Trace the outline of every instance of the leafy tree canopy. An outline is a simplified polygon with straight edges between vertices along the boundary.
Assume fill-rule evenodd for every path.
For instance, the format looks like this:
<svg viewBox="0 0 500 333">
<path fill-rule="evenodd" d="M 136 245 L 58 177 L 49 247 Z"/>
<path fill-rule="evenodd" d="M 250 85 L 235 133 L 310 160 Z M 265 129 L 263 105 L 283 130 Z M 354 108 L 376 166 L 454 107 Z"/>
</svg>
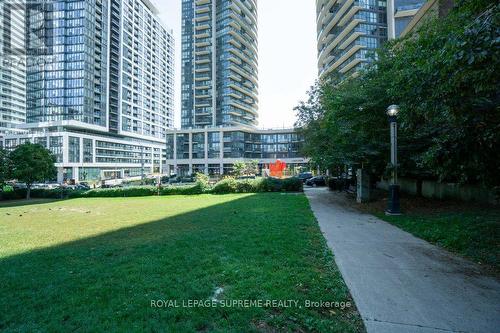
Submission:
<svg viewBox="0 0 500 333">
<path fill-rule="evenodd" d="M 54 165 L 55 159 L 48 150 L 40 145 L 30 143 L 26 143 L 18 146 L 15 150 L 10 153 L 10 159 L 12 167 L 12 177 L 22 182 L 26 183 L 28 189 L 27 194 L 27 198 L 29 198 L 31 185 L 35 182 L 42 182 L 55 176 L 56 170 Z"/>
<path fill-rule="evenodd" d="M 9 156 L 8 151 L 5 150 L 0 148 L 0 190 L 5 183 L 5 182 L 9 177 L 10 172 L 9 163 Z"/>
<path fill-rule="evenodd" d="M 332 168 L 345 164 L 363 166 L 380 176 L 386 169 L 389 152 L 388 123 L 385 111 L 389 104 L 400 104 L 401 110 L 398 121 L 400 125 L 399 140 L 400 171 L 406 176 L 472 183 L 500 184 L 500 173 L 497 149 L 500 138 L 499 86 L 500 56 L 500 5 L 484 0 L 460 0 L 447 17 L 429 20 L 413 34 L 405 38 L 389 42 L 377 52 L 376 61 L 358 76 L 347 79 L 333 76 L 319 83 L 310 90 L 308 100 L 297 106 L 298 119 L 297 126 L 301 128 L 305 138 L 304 153 L 323 168 Z"/>
</svg>

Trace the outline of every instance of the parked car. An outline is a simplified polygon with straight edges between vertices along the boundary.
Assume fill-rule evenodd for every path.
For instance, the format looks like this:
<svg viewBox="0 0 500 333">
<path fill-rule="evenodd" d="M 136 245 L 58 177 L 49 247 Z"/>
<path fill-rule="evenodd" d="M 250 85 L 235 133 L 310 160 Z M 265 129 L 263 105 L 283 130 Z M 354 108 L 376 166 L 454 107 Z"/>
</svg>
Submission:
<svg viewBox="0 0 500 333">
<path fill-rule="evenodd" d="M 76 184 L 76 189 L 79 190 L 89 190 L 90 188 L 89 184 L 85 182 L 80 182 L 77 186 Z"/>
<path fill-rule="evenodd" d="M 307 180 L 306 180 L 305 184 L 309 186 L 326 186 L 326 177 L 324 176 L 315 176 L 317 177 L 313 177 Z"/>
<path fill-rule="evenodd" d="M 49 182 L 44 185 L 46 185 L 48 189 L 54 189 L 59 188 L 62 186 L 56 182 Z"/>
<path fill-rule="evenodd" d="M 26 189 L 27 187 L 28 186 L 24 183 L 16 182 L 13 184 L 13 188 L 16 189 Z"/>
<path fill-rule="evenodd" d="M 181 177 L 181 183 L 191 183 L 195 182 L 195 178 L 192 176 L 184 176 L 186 177 Z"/>
<path fill-rule="evenodd" d="M 302 172 L 304 173 L 300 173 L 297 177 L 298 178 L 304 183 L 309 179 L 313 178 L 313 176 L 311 172 Z"/>
</svg>

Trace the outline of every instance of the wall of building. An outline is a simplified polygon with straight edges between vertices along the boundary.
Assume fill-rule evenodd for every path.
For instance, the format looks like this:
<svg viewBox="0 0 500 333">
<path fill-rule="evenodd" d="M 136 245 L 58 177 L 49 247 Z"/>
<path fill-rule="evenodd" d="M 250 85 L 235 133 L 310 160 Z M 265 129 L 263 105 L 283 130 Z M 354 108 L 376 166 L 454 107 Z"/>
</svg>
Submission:
<svg viewBox="0 0 500 333">
<path fill-rule="evenodd" d="M 15 126 L 25 122 L 26 118 L 26 68 L 25 31 L 25 22 L 24 9 L 16 7 L 16 3 L 1 1 L 0 6 L 0 46 L 0 135 L 3 133 L 16 132 Z"/>
<path fill-rule="evenodd" d="M 71 180 L 80 181 L 98 181 L 113 178 L 124 178 L 136 176 L 165 173 L 165 145 L 160 143 L 140 141 L 133 141 L 128 138 L 114 138 L 104 135 L 76 132 L 72 132 L 65 128 L 40 128 L 39 131 L 33 130 L 29 133 L 8 135 L 0 139 L 0 146 L 8 150 L 13 150 L 20 144 L 28 142 L 39 144 L 48 149 L 56 158 L 55 165 L 58 171 L 57 181 L 62 182 Z"/>
<path fill-rule="evenodd" d="M 74 179 L 95 180 L 99 178 L 131 176 L 143 171 L 147 174 L 163 172 L 166 134 L 168 129 L 173 129 L 173 75 L 174 44 L 172 31 L 168 31 L 158 17 L 158 11 L 149 0 L 94 0 L 64 1 L 60 0 L 35 4 L 39 11 L 26 11 L 28 19 L 27 28 L 41 27 L 42 33 L 37 45 L 32 38 L 27 45 L 26 92 L 27 124 L 16 124 L 16 133 L 8 133 L 0 141 L 8 149 L 14 149 L 17 145 L 27 141 L 41 144 L 52 152 L 57 160 L 58 180 Z M 3 92 L 10 88 L 2 79 L 4 70 L 2 66 L 0 107 L 4 100 Z M 2 117 L 8 113 L 1 112 Z"/>
<path fill-rule="evenodd" d="M 257 75 L 258 71 L 257 42 L 257 4 L 255 0 L 238 1 L 220 0 L 209 0 L 203 1 L 187 0 L 182 3 L 182 35 L 183 40 L 182 63 L 182 99 L 181 128 L 214 126 L 251 125 L 257 125 L 258 95 Z"/>
<path fill-rule="evenodd" d="M 317 30 L 318 52 L 318 68 L 320 77 L 324 77 L 332 72 L 342 76 L 350 76 L 370 62 L 374 55 L 374 50 L 382 45 L 387 39 L 387 22 L 386 1 L 370 0 L 349 0 L 345 1 L 325 0 L 317 0 Z"/>
<path fill-rule="evenodd" d="M 271 130 L 261 130 L 250 127 L 219 127 L 212 128 L 181 130 L 174 131 L 167 136 L 166 167 L 169 173 L 185 175 L 197 172 L 204 172 L 208 174 L 226 174 L 232 169 L 232 165 L 236 162 L 257 160 L 261 166 L 281 160 L 291 165 L 305 165 L 309 161 L 300 154 L 300 147 L 303 141 L 300 135 L 292 129 Z"/>
</svg>

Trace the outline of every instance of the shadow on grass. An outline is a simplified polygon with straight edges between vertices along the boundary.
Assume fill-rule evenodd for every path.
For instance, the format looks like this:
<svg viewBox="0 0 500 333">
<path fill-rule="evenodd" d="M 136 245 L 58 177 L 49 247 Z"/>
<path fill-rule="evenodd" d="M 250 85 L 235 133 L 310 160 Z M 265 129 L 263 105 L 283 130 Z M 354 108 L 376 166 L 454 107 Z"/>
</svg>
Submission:
<svg viewBox="0 0 500 333">
<path fill-rule="evenodd" d="M 71 331 L 75 330 L 118 331 L 163 331 L 180 332 L 203 331 L 230 331 L 239 332 L 281 330 L 305 330 L 349 332 L 363 331 L 362 323 L 354 308 L 333 311 L 323 308 L 297 308 L 183 307 L 188 300 L 209 300 L 217 287 L 223 288 L 222 299 L 263 299 L 277 299 L 340 301 L 351 301 L 346 287 L 325 246 L 324 241 L 304 196 L 282 196 L 278 194 L 256 194 L 209 207 L 88 238 L 0 259 L 0 330 L 25 331 Z M 151 300 L 176 300 L 178 307 L 160 308 L 151 307 Z M 198 200 L 202 197 L 192 197 L 185 200 Z"/>
<path fill-rule="evenodd" d="M 30 200 L 22 199 L 17 199 L 15 200 L 10 200 L 0 201 L 0 208 L 15 207 L 25 206 L 32 205 L 37 205 L 51 203 L 59 201 L 61 201 L 61 199 L 28 199 Z"/>
</svg>

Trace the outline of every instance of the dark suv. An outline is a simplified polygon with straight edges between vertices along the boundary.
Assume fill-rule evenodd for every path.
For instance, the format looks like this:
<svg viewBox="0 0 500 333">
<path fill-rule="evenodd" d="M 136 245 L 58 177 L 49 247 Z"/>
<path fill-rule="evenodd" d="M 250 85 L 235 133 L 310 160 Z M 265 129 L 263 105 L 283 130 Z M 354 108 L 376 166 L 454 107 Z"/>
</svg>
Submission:
<svg viewBox="0 0 500 333">
<path fill-rule="evenodd" d="M 324 176 L 315 176 L 317 177 L 313 177 L 307 180 L 306 179 L 305 185 L 312 186 L 326 186 L 326 177 Z"/>
<path fill-rule="evenodd" d="M 298 178 L 304 183 L 305 182 L 309 179 L 313 178 L 313 176 L 311 172 L 302 172 L 304 173 L 300 173 L 297 177 Z"/>
</svg>

